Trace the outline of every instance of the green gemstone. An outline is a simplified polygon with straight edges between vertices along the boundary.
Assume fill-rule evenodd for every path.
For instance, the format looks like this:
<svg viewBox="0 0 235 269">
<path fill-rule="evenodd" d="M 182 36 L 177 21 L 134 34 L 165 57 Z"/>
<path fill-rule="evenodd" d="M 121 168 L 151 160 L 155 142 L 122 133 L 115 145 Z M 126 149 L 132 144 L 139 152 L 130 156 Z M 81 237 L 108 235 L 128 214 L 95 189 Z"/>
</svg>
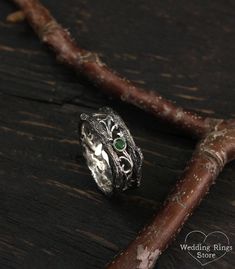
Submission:
<svg viewBox="0 0 235 269">
<path fill-rule="evenodd" d="M 113 143 L 114 148 L 118 151 L 122 151 L 125 150 L 126 146 L 126 140 L 124 138 L 120 137 L 121 138 L 116 138 Z"/>
</svg>

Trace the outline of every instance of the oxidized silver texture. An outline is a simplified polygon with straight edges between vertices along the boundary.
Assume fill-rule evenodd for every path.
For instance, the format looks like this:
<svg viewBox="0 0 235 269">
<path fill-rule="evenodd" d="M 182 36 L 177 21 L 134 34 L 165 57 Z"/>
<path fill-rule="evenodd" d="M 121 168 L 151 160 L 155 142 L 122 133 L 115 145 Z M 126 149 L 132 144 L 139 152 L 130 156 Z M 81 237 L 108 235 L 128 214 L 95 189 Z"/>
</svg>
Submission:
<svg viewBox="0 0 235 269">
<path fill-rule="evenodd" d="M 98 186 L 105 194 L 110 195 L 116 192 L 128 190 L 127 189 L 139 186 L 142 175 L 142 168 L 143 156 L 141 150 L 136 145 L 127 127 L 121 118 L 110 108 L 100 108 L 98 112 L 90 115 L 84 113 L 80 116 L 82 121 L 80 127 L 80 139 L 83 150 L 83 154 L 87 162 L 87 164 Z"/>
</svg>

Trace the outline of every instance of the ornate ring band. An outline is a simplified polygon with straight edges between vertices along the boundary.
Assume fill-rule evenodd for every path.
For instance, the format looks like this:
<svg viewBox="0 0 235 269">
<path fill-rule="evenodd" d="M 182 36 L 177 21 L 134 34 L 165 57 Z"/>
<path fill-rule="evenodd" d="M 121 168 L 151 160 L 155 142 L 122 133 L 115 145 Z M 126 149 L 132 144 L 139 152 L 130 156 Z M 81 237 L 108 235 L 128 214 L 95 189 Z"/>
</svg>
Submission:
<svg viewBox="0 0 235 269">
<path fill-rule="evenodd" d="M 80 127 L 80 138 L 81 144 L 84 150 L 83 153 L 93 177 L 101 191 L 108 195 L 110 195 L 116 192 L 139 186 L 142 174 L 142 166 L 143 156 L 140 149 L 136 145 L 127 127 L 121 118 L 110 108 L 100 108 L 98 112 L 90 115 L 84 113 L 80 116 L 82 121 Z"/>
</svg>

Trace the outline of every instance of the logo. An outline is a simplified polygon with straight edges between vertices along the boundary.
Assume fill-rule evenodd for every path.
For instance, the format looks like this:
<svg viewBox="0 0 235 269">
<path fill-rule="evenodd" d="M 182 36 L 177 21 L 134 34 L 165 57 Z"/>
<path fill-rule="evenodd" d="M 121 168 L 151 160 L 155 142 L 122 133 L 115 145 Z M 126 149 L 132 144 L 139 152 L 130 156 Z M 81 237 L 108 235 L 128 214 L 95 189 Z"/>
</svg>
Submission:
<svg viewBox="0 0 235 269">
<path fill-rule="evenodd" d="M 208 234 L 207 235 L 201 231 L 196 230 L 187 234 L 185 238 L 185 242 L 182 244 L 180 244 L 180 249 L 186 252 L 194 258 L 198 262 L 203 266 L 207 265 L 220 259 L 228 253 L 232 251 L 232 246 L 230 243 L 228 236 L 224 233 L 220 231 L 215 231 Z"/>
</svg>

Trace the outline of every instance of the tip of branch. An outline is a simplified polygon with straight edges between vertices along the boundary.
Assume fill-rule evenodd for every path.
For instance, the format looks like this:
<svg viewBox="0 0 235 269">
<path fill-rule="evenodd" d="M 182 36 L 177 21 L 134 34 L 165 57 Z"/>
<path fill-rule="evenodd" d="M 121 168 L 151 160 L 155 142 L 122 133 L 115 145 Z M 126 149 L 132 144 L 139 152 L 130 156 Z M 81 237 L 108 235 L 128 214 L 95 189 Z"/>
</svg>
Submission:
<svg viewBox="0 0 235 269">
<path fill-rule="evenodd" d="M 6 21 L 10 23 L 17 23 L 21 22 L 25 20 L 25 15 L 23 11 L 17 11 L 15 12 L 14 12 L 10 14 L 6 17 Z"/>
</svg>

